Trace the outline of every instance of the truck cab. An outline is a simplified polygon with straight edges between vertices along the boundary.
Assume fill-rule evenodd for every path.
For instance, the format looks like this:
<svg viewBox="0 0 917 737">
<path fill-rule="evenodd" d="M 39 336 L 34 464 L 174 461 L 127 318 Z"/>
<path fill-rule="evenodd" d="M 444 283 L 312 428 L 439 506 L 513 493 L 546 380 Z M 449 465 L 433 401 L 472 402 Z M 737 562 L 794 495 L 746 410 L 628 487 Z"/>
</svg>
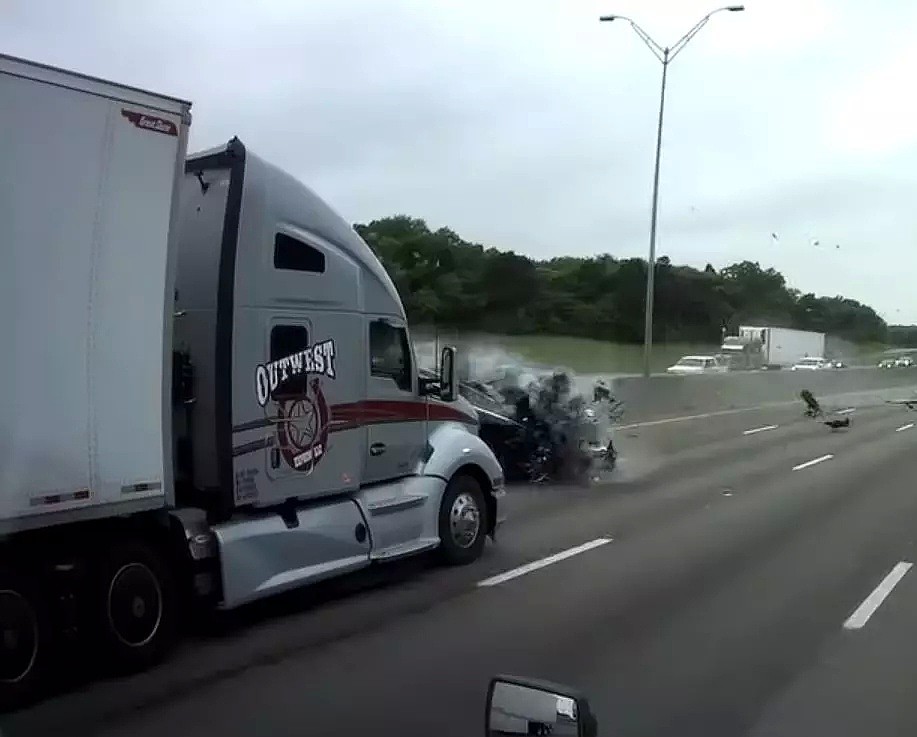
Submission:
<svg viewBox="0 0 917 737">
<path fill-rule="evenodd" d="M 720 351 L 725 357 L 731 369 L 736 370 L 751 370 L 760 369 L 763 364 L 762 340 L 746 331 L 734 336 L 724 336 Z"/>
<path fill-rule="evenodd" d="M 355 231 L 305 186 L 280 169 L 256 157 L 235 138 L 225 146 L 188 157 L 182 186 L 175 286 L 174 348 L 177 362 L 192 368 L 194 395 L 183 399 L 175 420 L 176 490 L 178 502 L 208 510 L 220 553 L 222 604 L 228 607 L 330 574 L 440 546 L 453 563 L 475 558 L 497 522 L 497 497 L 502 493 L 503 471 L 478 434 L 476 412 L 455 390 L 454 349 L 444 349 L 439 381 L 420 378 L 402 302 L 387 272 Z"/>
</svg>

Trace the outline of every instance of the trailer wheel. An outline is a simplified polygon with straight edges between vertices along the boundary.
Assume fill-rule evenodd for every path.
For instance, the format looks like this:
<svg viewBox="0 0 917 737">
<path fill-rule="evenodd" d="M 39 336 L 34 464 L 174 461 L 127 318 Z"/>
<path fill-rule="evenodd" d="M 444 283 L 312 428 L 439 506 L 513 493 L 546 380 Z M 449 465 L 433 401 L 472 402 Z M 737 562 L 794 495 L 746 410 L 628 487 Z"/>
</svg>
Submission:
<svg viewBox="0 0 917 737">
<path fill-rule="evenodd" d="M 123 673 L 142 670 L 160 661 L 172 646 L 176 632 L 177 599 L 173 577 L 159 555 L 150 547 L 141 543 L 122 543 L 110 547 L 99 561 L 94 594 L 99 643 L 112 666 Z"/>
<path fill-rule="evenodd" d="M 486 540 L 487 522 L 487 514 L 484 496 L 478 481 L 471 476 L 463 473 L 452 478 L 445 489 L 439 513 L 439 534 L 441 542 L 440 555 L 448 565 L 459 565 L 469 563 L 480 557 Z"/>
<path fill-rule="evenodd" d="M 48 604 L 39 589 L 30 579 L 7 570 L 0 569 L 0 708 L 4 711 L 27 704 L 38 696 L 44 681 L 45 667 L 51 648 Z"/>
</svg>

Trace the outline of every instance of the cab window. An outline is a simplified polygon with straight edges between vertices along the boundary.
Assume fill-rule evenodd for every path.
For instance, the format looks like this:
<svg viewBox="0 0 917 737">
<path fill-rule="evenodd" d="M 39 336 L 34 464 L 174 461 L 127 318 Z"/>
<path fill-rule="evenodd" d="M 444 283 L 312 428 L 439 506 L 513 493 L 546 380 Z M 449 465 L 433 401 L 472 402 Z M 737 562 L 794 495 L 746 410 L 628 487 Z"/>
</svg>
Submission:
<svg viewBox="0 0 917 737">
<path fill-rule="evenodd" d="M 406 329 L 402 327 L 396 327 L 383 320 L 371 322 L 370 329 L 370 370 L 372 376 L 392 379 L 399 388 L 404 391 L 412 391 L 411 370 L 411 353 Z"/>
<path fill-rule="evenodd" d="M 283 233 L 276 233 L 275 237 L 274 250 L 274 267 L 277 269 L 316 273 L 325 273 L 325 255 L 317 249 L 305 243 Z"/>
</svg>

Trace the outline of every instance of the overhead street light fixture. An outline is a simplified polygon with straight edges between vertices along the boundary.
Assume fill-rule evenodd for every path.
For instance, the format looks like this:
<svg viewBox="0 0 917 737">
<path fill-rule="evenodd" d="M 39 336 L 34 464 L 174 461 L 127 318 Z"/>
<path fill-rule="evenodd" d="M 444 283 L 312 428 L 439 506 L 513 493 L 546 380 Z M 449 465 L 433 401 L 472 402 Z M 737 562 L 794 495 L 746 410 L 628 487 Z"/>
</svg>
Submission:
<svg viewBox="0 0 917 737">
<path fill-rule="evenodd" d="M 632 28 L 663 66 L 657 135 L 652 204 L 649 255 L 647 266 L 647 274 L 645 311 L 643 376 L 650 376 L 651 370 L 656 242 L 661 146 L 667 73 L 668 65 L 697 33 L 705 26 L 712 16 L 720 12 L 740 12 L 745 10 L 744 5 L 733 5 L 719 8 L 710 12 L 701 19 L 671 47 L 662 47 L 657 43 L 633 20 L 626 16 L 613 14 L 600 16 L 599 20 L 605 22 L 620 20 L 628 22 Z"/>
</svg>

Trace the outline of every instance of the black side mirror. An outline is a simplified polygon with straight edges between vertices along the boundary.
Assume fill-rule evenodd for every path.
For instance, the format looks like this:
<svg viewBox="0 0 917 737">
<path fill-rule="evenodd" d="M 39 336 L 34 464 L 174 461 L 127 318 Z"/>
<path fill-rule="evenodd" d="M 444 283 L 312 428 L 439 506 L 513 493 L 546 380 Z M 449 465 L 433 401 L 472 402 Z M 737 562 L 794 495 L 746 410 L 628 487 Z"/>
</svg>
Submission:
<svg viewBox="0 0 917 737">
<path fill-rule="evenodd" d="M 567 686 L 550 682 L 504 675 L 500 675 L 492 679 L 487 695 L 485 715 L 485 737 L 493 737 L 497 735 L 550 735 L 554 737 L 597 737 L 598 726 L 586 697 Z"/>
<path fill-rule="evenodd" d="M 455 363 L 456 349 L 452 346 L 447 346 L 443 348 L 441 356 L 439 382 L 439 391 L 441 399 L 448 402 L 454 401 L 457 397 L 457 387 L 455 377 Z"/>
</svg>

